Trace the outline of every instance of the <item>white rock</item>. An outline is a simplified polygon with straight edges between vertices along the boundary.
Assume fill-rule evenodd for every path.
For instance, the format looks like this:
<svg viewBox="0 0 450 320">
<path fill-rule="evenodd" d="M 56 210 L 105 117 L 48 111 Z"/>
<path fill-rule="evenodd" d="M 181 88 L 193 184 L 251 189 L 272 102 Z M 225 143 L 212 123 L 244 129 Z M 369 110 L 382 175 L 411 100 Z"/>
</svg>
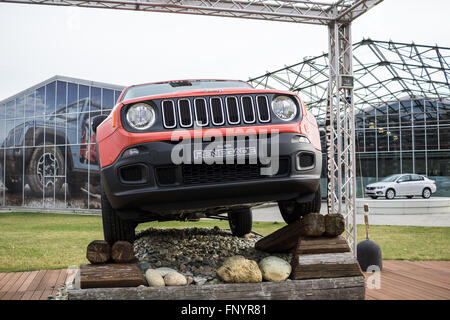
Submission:
<svg viewBox="0 0 450 320">
<path fill-rule="evenodd" d="M 170 272 L 165 275 L 164 280 L 166 286 L 183 286 L 187 285 L 187 280 L 185 276 L 175 271 L 176 272 Z"/>
<path fill-rule="evenodd" d="M 200 286 L 205 284 L 206 283 L 208 279 L 200 277 L 194 277 L 193 279 L 195 284 Z"/>
<path fill-rule="evenodd" d="M 289 276 L 292 269 L 290 264 L 284 260 L 275 256 L 270 256 L 261 260 L 259 264 L 259 268 L 261 271 L 263 278 L 268 281 L 282 281 L 286 280 Z"/>
<path fill-rule="evenodd" d="M 159 272 L 162 277 L 164 277 L 170 272 L 177 272 L 177 271 L 171 268 L 165 267 L 161 267 L 156 269 L 154 269 L 158 272 Z"/>
<path fill-rule="evenodd" d="M 153 269 L 147 269 L 145 275 L 147 281 L 149 285 L 149 286 L 158 287 L 163 287 L 165 286 L 165 282 L 163 278 L 159 272 L 157 270 Z"/>
<path fill-rule="evenodd" d="M 228 283 L 254 283 L 262 281 L 262 275 L 260 270 L 256 261 L 246 259 L 242 256 L 233 256 L 226 259 L 224 263 L 217 271 L 217 275 L 224 281 Z"/>
</svg>

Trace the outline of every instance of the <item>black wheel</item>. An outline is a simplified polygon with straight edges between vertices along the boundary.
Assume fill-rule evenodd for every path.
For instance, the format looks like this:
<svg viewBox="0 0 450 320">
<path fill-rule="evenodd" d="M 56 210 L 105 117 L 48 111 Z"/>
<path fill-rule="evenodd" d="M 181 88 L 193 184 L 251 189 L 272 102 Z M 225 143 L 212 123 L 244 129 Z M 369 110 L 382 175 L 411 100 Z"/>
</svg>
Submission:
<svg viewBox="0 0 450 320">
<path fill-rule="evenodd" d="M 411 199 L 414 197 L 412 196 L 406 196 L 406 198 Z"/>
<path fill-rule="evenodd" d="M 250 233 L 252 229 L 252 213 L 251 208 L 246 208 L 244 209 L 236 210 L 228 213 L 228 218 L 231 231 L 234 236 L 242 237 L 246 234 Z"/>
<path fill-rule="evenodd" d="M 394 199 L 395 197 L 395 190 L 393 189 L 389 189 L 386 191 L 385 198 L 391 200 L 389 199 Z"/>
<path fill-rule="evenodd" d="M 431 190 L 429 188 L 425 188 L 422 193 L 422 197 L 425 199 L 427 199 L 431 197 Z"/>
<path fill-rule="evenodd" d="M 111 246 L 117 241 L 127 241 L 133 244 L 135 237 L 135 231 L 136 223 L 130 221 L 126 221 L 119 218 L 115 211 L 111 206 L 102 188 L 101 193 L 102 219 L 105 242 L 106 240 Z"/>
<path fill-rule="evenodd" d="M 16 193 L 21 192 L 23 187 L 22 177 L 17 177 L 6 175 L 5 174 L 5 179 L 4 183 L 9 192 Z"/>
<path fill-rule="evenodd" d="M 375 199 L 379 198 L 376 196 L 370 196 L 370 198 Z"/>
<path fill-rule="evenodd" d="M 319 213 L 321 208 L 321 190 L 319 185 L 319 189 L 315 192 L 313 200 L 309 202 L 300 204 L 296 203 L 296 200 L 282 201 L 278 201 L 280 212 L 284 220 L 287 224 L 291 224 L 307 214 L 315 212 Z"/>
<path fill-rule="evenodd" d="M 65 163 L 63 155 L 60 148 L 52 146 L 39 146 L 34 150 L 29 163 L 27 172 L 28 176 L 28 182 L 31 189 L 35 194 L 40 195 L 45 193 L 46 197 L 58 192 L 64 182 L 65 168 Z"/>
</svg>

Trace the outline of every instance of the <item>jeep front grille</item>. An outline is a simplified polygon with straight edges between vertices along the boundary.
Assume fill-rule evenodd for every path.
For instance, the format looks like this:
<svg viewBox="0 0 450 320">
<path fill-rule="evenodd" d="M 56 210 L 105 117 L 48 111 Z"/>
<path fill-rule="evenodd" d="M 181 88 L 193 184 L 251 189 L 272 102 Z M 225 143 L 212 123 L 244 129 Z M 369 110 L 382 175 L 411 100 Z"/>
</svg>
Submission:
<svg viewBox="0 0 450 320">
<path fill-rule="evenodd" d="M 166 100 L 162 102 L 162 111 L 164 126 L 169 129 L 172 128 L 176 127 L 176 116 L 174 102 L 170 100 Z"/>
<path fill-rule="evenodd" d="M 238 99 L 235 97 L 227 97 L 226 100 L 228 123 L 231 124 L 236 124 L 240 123 L 240 116 L 238 104 Z"/>
<path fill-rule="evenodd" d="M 262 122 L 269 122 L 270 120 L 270 112 L 268 100 L 266 96 L 258 96 L 257 99 L 257 106 L 259 121 Z"/>
<path fill-rule="evenodd" d="M 255 112 L 253 106 L 253 101 L 251 97 L 249 96 L 245 96 L 241 98 L 242 103 L 242 107 L 243 121 L 246 123 L 254 123 L 255 121 Z"/>
<path fill-rule="evenodd" d="M 219 98 L 211 98 L 210 101 L 212 117 L 212 121 L 214 125 L 223 125 L 224 123 L 224 111 L 222 103 L 222 100 Z"/>
<path fill-rule="evenodd" d="M 194 111 L 195 119 L 197 126 L 204 126 L 208 125 L 208 119 L 209 119 L 208 115 L 208 111 L 206 101 L 204 98 L 197 98 L 195 99 L 194 100 Z"/>
<path fill-rule="evenodd" d="M 183 127 L 191 127 L 193 124 L 193 119 L 192 115 L 191 104 L 189 99 L 182 99 L 178 100 L 178 110 L 180 121 L 180 125 Z"/>
<path fill-rule="evenodd" d="M 191 128 L 195 125 L 201 127 L 209 126 L 213 127 L 217 126 L 254 124 L 259 123 L 266 123 L 271 121 L 270 114 L 270 110 L 268 98 L 264 95 L 255 96 L 245 95 L 243 96 L 205 97 L 191 98 L 184 98 L 169 100 L 164 100 L 161 102 L 163 121 L 164 127 L 168 129 L 179 127 L 184 128 Z"/>
</svg>

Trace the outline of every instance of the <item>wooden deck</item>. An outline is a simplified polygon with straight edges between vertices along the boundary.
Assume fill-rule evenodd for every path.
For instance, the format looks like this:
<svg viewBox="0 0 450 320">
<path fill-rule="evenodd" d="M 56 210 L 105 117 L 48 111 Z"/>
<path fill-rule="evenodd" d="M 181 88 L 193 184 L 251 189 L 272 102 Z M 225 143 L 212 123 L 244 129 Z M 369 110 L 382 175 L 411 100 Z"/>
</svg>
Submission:
<svg viewBox="0 0 450 320">
<path fill-rule="evenodd" d="M 366 289 L 366 299 L 371 300 L 407 300 L 411 299 L 426 300 L 450 300 L 450 261 L 383 261 L 383 270 L 381 273 L 380 289 Z M 0 273 L 0 300 L 46 300 L 50 294 L 55 296 L 58 288 L 62 286 L 65 282 L 67 277 L 67 273 L 65 269 L 59 270 L 45 270 L 28 272 L 6 273 Z"/>
<path fill-rule="evenodd" d="M 383 268 L 381 275 L 380 289 L 367 289 L 367 280 L 366 283 L 366 300 L 450 300 L 450 261 L 399 261 L 391 260 L 389 261 L 383 261 Z"/>
<path fill-rule="evenodd" d="M 60 287 L 65 283 L 67 276 L 67 272 L 65 268 L 60 270 L 45 270 L 26 272 L 4 273 L 0 273 L 0 300 L 47 300 L 49 295 L 56 296 L 57 290 Z"/>
</svg>

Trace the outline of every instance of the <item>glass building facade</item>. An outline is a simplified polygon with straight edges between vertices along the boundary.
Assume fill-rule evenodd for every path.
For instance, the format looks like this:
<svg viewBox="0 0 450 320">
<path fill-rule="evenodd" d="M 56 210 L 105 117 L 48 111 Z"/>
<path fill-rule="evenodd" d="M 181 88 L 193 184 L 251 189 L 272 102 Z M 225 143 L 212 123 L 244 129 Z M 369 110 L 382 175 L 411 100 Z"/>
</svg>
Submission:
<svg viewBox="0 0 450 320">
<path fill-rule="evenodd" d="M 437 189 L 435 196 L 450 196 L 450 101 L 439 102 L 422 99 L 397 101 L 368 111 L 360 112 L 357 116 L 355 141 L 356 145 L 356 164 L 358 191 L 358 195 L 362 196 L 363 187 L 368 184 L 395 173 L 414 173 L 424 175 L 436 181 Z"/>
<path fill-rule="evenodd" d="M 373 108 L 369 108 L 356 114 L 356 130 L 355 134 L 356 154 L 356 172 L 357 196 L 362 197 L 366 185 L 377 181 L 382 178 L 393 174 L 404 173 L 414 173 L 424 175 L 436 181 L 437 191 L 433 196 L 450 196 L 450 101 L 443 101 L 420 99 L 407 99 L 386 104 Z M 326 198 L 326 166 L 324 166 L 322 172 L 322 196 Z M 324 129 L 321 135 L 323 149 L 325 145 Z M 323 153 L 323 160 L 326 165 L 326 156 Z"/>
<path fill-rule="evenodd" d="M 39 208 L 76 208 L 87 209 L 100 207 L 99 194 L 99 170 L 93 134 L 91 127 L 91 119 L 99 114 L 108 114 L 118 98 L 123 87 L 115 85 L 57 76 L 56 76 L 1 102 L 0 103 L 0 205 L 9 207 L 13 206 Z"/>
</svg>

